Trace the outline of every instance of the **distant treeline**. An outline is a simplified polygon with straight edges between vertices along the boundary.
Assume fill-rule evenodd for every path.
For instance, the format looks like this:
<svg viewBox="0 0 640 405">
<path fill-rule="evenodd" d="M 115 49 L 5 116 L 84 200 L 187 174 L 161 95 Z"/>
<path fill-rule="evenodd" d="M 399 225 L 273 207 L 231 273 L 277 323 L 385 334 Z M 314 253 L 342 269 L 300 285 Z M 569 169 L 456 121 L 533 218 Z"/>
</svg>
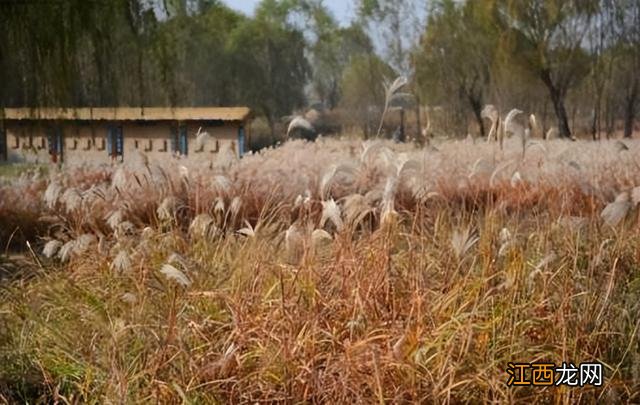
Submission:
<svg viewBox="0 0 640 405">
<path fill-rule="evenodd" d="M 251 18 L 234 11 L 219 0 L 3 0 L 0 9 L 0 106 L 66 106 L 249 105 L 265 122 L 271 134 L 282 117 L 316 104 L 340 112 L 344 124 L 370 132 L 385 100 L 384 84 L 403 74 L 409 78 L 406 97 L 400 106 L 418 113 L 420 104 L 440 113 L 439 128 L 431 127 L 431 132 L 484 135 L 485 129 L 480 113 L 485 104 L 495 104 L 504 115 L 512 107 L 536 113 L 544 125 L 553 122 L 561 136 L 588 131 L 596 138 L 602 133 L 612 133 L 621 121 L 627 136 L 632 133 L 640 92 L 640 2 L 636 0 L 497 0 L 487 1 L 353 0 L 355 15 L 349 27 L 340 26 L 321 0 L 263 0 Z M 419 127 L 427 125 L 425 114 L 413 114 Z"/>
</svg>

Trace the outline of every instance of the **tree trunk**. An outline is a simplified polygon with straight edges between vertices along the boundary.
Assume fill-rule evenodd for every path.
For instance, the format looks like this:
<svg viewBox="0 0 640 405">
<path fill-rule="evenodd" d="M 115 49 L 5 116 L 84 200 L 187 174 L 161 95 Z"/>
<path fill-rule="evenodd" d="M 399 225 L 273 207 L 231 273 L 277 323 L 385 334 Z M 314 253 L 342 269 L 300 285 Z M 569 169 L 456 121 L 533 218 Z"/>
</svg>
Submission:
<svg viewBox="0 0 640 405">
<path fill-rule="evenodd" d="M 599 113 L 599 108 L 595 106 L 593 112 L 592 116 L 591 129 L 592 138 L 595 142 L 597 139 L 597 129 L 598 131 L 597 125 Z"/>
<path fill-rule="evenodd" d="M 405 112 L 404 108 L 400 108 L 400 129 L 399 140 L 402 144 L 406 141 L 405 132 L 405 124 L 404 126 L 405 118 Z"/>
<path fill-rule="evenodd" d="M 275 120 L 272 114 L 271 113 L 271 109 L 263 105 L 261 109 L 263 113 L 265 118 L 266 118 L 270 133 L 271 141 L 272 145 L 276 143 L 275 130 Z"/>
<path fill-rule="evenodd" d="M 571 132 L 569 126 L 567 113 L 564 104 L 564 92 L 554 84 L 550 76 L 550 72 L 548 70 L 544 70 L 541 74 L 541 78 L 545 85 L 547 86 L 558 122 L 558 132 L 560 137 L 565 138 L 571 138 Z"/>
<path fill-rule="evenodd" d="M 415 94 L 416 106 L 415 110 L 416 118 L 416 123 L 417 127 L 415 136 L 415 140 L 417 140 L 421 145 L 423 140 L 421 137 L 422 133 L 421 112 L 421 102 L 420 98 L 418 94 Z"/>
<path fill-rule="evenodd" d="M 636 103 L 638 96 L 638 83 L 636 80 L 633 85 L 630 93 L 626 99 L 625 111 L 624 138 L 631 138 L 633 133 Z"/>
<path fill-rule="evenodd" d="M 548 102 L 545 98 L 545 100 L 543 104 L 542 123 L 541 124 L 542 134 L 541 134 L 543 139 L 546 139 L 547 129 L 547 118 L 548 106 Z"/>
<path fill-rule="evenodd" d="M 475 118 L 479 127 L 480 136 L 483 140 L 485 137 L 485 132 L 484 123 L 481 115 L 482 111 L 482 101 L 471 96 L 469 96 L 469 101 L 471 105 Z"/>
</svg>

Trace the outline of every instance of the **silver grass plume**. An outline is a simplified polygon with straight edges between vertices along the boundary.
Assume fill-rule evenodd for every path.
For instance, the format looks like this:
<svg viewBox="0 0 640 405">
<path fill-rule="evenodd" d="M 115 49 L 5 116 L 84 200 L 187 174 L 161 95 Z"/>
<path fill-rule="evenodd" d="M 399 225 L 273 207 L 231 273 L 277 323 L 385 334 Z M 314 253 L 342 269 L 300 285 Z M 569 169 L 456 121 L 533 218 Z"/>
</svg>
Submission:
<svg viewBox="0 0 640 405">
<path fill-rule="evenodd" d="M 122 167 L 118 167 L 114 173 L 112 177 L 111 188 L 116 189 L 123 190 L 125 187 L 127 183 L 127 174 L 124 168 Z"/>
<path fill-rule="evenodd" d="M 177 205 L 177 200 L 174 196 L 165 197 L 159 206 L 156 211 L 159 219 L 162 220 L 169 220 L 173 218 Z"/>
<path fill-rule="evenodd" d="M 256 233 L 255 229 L 253 228 L 249 222 L 245 220 L 245 227 L 242 228 L 237 231 L 237 233 L 251 238 L 255 237 Z"/>
<path fill-rule="evenodd" d="M 122 210 L 121 209 L 117 209 L 107 214 L 106 218 L 105 218 L 107 223 L 111 229 L 115 231 L 120 223 L 124 221 L 123 220 L 124 215 Z"/>
<path fill-rule="evenodd" d="M 193 238 L 207 238 L 211 236 L 211 230 L 215 227 L 213 218 L 208 214 L 204 213 L 196 216 L 192 221 L 189 227 L 189 235 Z"/>
<path fill-rule="evenodd" d="M 463 258 L 469 251 L 478 241 L 480 237 L 474 236 L 469 228 L 466 228 L 461 231 L 459 230 L 455 230 L 452 235 L 451 244 L 455 255 L 457 259 Z"/>
<path fill-rule="evenodd" d="M 131 270 L 132 266 L 129 254 L 126 250 L 120 250 L 113 260 L 110 267 L 113 270 L 119 273 L 125 273 Z"/>
<path fill-rule="evenodd" d="M 176 283 L 184 287 L 189 287 L 192 283 L 190 279 L 181 271 L 172 265 L 167 263 L 161 267 L 160 271 L 167 279 Z"/>
<path fill-rule="evenodd" d="M 223 213 L 225 210 L 225 205 L 224 201 L 222 197 L 217 197 L 215 202 L 214 209 L 214 213 Z"/>
<path fill-rule="evenodd" d="M 295 264 L 299 263 L 304 253 L 304 235 L 302 227 L 298 223 L 294 223 L 286 230 L 285 235 L 285 249 L 287 260 L 290 264 Z"/>
<path fill-rule="evenodd" d="M 199 127 L 196 136 L 196 151 L 201 152 L 204 150 L 204 147 L 206 143 L 209 138 L 209 133 L 205 131 L 202 131 L 202 127 Z"/>
<path fill-rule="evenodd" d="M 74 211 L 82 206 L 83 199 L 80 193 L 77 189 L 73 188 L 68 188 L 62 195 L 60 200 L 64 205 L 67 213 Z"/>
<path fill-rule="evenodd" d="M 632 206 L 630 192 L 622 192 L 616 197 L 615 201 L 607 205 L 603 210 L 600 215 L 603 220 L 607 224 L 611 226 L 615 226 L 621 222 L 625 218 Z"/>
<path fill-rule="evenodd" d="M 481 112 L 481 118 L 490 120 L 492 124 L 487 137 L 487 142 L 491 141 L 492 138 L 498 140 L 499 136 L 500 119 L 500 115 L 497 109 L 494 105 L 490 104 L 485 106 Z"/>
<path fill-rule="evenodd" d="M 229 211 L 231 215 L 232 218 L 235 218 L 238 214 L 240 210 L 242 205 L 242 201 L 240 197 L 236 196 L 232 199 L 232 200 L 229 207 Z"/>
<path fill-rule="evenodd" d="M 320 227 L 324 227 L 327 220 L 331 221 L 339 232 L 344 226 L 341 216 L 340 208 L 333 199 L 327 201 L 322 201 L 323 210 L 322 211 L 322 215 L 320 223 Z"/>
<path fill-rule="evenodd" d="M 48 208 L 53 209 L 55 206 L 62 191 L 62 187 L 58 181 L 54 180 L 49 183 L 49 184 L 44 194 L 44 201 Z"/>
<path fill-rule="evenodd" d="M 401 88 L 405 86 L 408 82 L 407 77 L 401 76 L 394 80 L 391 84 L 385 84 L 385 99 L 384 108 L 381 117 L 380 122 L 376 136 L 379 137 L 381 133 L 384 122 L 384 119 L 387 113 L 390 104 L 393 97 Z"/>
<path fill-rule="evenodd" d="M 298 129 L 301 129 L 307 131 L 314 132 L 315 130 L 312 124 L 305 118 L 301 116 L 296 116 L 290 122 L 287 129 L 286 136 L 289 137 L 292 132 Z"/>
<path fill-rule="evenodd" d="M 43 248 L 42 254 L 46 257 L 49 258 L 53 257 L 63 244 L 59 241 L 54 239 L 47 242 Z"/>
<path fill-rule="evenodd" d="M 343 206 L 344 208 L 344 215 L 345 219 L 350 226 L 354 227 L 358 225 L 365 217 L 373 211 L 373 209 L 369 204 L 365 198 L 365 197 L 359 194 L 352 194 L 344 198 Z"/>
</svg>

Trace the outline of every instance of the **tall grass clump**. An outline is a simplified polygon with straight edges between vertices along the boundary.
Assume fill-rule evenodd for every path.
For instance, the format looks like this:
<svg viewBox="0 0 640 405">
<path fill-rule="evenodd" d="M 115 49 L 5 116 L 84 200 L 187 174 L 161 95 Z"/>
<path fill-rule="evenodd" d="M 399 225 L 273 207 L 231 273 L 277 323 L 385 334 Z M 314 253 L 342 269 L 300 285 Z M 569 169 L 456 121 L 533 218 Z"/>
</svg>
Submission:
<svg viewBox="0 0 640 405">
<path fill-rule="evenodd" d="M 370 143 L 323 139 L 313 143 L 295 141 L 237 160 L 230 157 L 200 167 L 180 161 L 157 164 L 147 160 L 113 167 L 68 167 L 41 177 L 31 174 L 0 184 L 0 224 L 14 224 L 23 235 L 21 257 L 3 250 L 0 271 L 0 400 L 7 402 L 123 403 L 356 402 L 636 402 L 640 400 L 640 311 L 638 160 L 640 143 L 628 141 L 624 150 L 609 142 L 542 141 L 523 150 L 522 139 L 505 139 L 502 152 L 496 144 L 452 140 L 427 149 L 381 141 Z M 603 387 L 507 387 L 508 362 L 547 362 L 558 363 L 602 362 L 605 376 Z"/>
</svg>

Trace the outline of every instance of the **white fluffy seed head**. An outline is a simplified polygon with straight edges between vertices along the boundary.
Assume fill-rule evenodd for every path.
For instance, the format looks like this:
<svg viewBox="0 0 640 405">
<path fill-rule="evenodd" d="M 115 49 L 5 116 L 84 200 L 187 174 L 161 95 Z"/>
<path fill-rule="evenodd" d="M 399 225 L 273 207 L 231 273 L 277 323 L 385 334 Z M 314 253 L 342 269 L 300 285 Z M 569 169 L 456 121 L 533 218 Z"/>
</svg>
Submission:
<svg viewBox="0 0 640 405">
<path fill-rule="evenodd" d="M 159 206 L 156 211 L 159 219 L 162 220 L 171 220 L 174 216 L 177 204 L 177 200 L 174 196 L 165 197 Z"/>
<path fill-rule="evenodd" d="M 321 220 L 320 222 L 320 226 L 323 227 L 327 220 L 331 221 L 339 232 L 343 227 L 343 221 L 342 221 L 340 208 L 333 199 L 329 199 L 331 200 L 321 202 L 323 207 Z"/>
<path fill-rule="evenodd" d="M 477 236 L 473 235 L 469 228 L 466 228 L 462 230 L 454 230 L 451 240 L 451 245 L 456 256 L 459 259 L 466 255 L 479 239 Z"/>
<path fill-rule="evenodd" d="M 57 257 L 63 262 L 67 262 L 71 257 L 75 244 L 75 240 L 71 240 L 62 245 L 58 251 Z"/>
<path fill-rule="evenodd" d="M 68 188 L 62 195 L 60 201 L 64 204 L 65 208 L 68 213 L 76 210 L 81 207 L 83 200 L 82 196 L 78 190 L 74 188 Z"/>
<path fill-rule="evenodd" d="M 192 221 L 189 227 L 189 233 L 191 237 L 200 238 L 205 238 L 209 236 L 209 232 L 214 223 L 214 219 L 208 214 L 204 213 L 196 216 Z"/>
<path fill-rule="evenodd" d="M 614 226 L 618 225 L 626 217 L 628 213 L 631 208 L 631 203 L 628 198 L 619 200 L 616 197 L 616 201 L 609 204 L 604 208 L 600 215 L 603 220 L 607 225 Z"/>
<path fill-rule="evenodd" d="M 189 287 L 192 283 L 190 279 L 181 271 L 177 269 L 177 268 L 170 264 L 166 263 L 161 267 L 160 272 L 169 280 L 175 282 L 180 285 L 184 287 Z"/>
<path fill-rule="evenodd" d="M 111 265 L 111 269 L 117 272 L 121 273 L 125 273 L 130 271 L 132 267 L 130 256 L 126 250 L 121 250 L 114 258 Z"/>
<path fill-rule="evenodd" d="M 55 180 L 50 182 L 44 194 L 44 201 L 48 208 L 53 209 L 55 206 L 62 191 L 62 186 Z"/>
<path fill-rule="evenodd" d="M 112 230 L 116 230 L 118 226 L 123 220 L 124 214 L 122 210 L 120 209 L 119 209 L 109 212 L 106 217 L 106 221 L 109 226 Z"/>
<path fill-rule="evenodd" d="M 236 196 L 232 200 L 229 207 L 230 214 L 234 217 L 238 214 L 242 205 L 242 201 L 240 197 Z"/>
<path fill-rule="evenodd" d="M 114 173 L 112 177 L 111 187 L 115 189 L 123 190 L 126 186 L 127 182 L 127 174 L 124 168 L 122 167 L 118 167 Z"/>
<path fill-rule="evenodd" d="M 53 257 L 63 244 L 59 241 L 54 239 L 55 240 L 48 241 L 45 245 L 42 252 L 45 257 L 49 258 Z"/>
<path fill-rule="evenodd" d="M 225 205 L 224 201 L 222 197 L 217 197 L 216 200 L 214 208 L 214 212 L 217 213 L 223 213 L 225 209 Z"/>
</svg>

